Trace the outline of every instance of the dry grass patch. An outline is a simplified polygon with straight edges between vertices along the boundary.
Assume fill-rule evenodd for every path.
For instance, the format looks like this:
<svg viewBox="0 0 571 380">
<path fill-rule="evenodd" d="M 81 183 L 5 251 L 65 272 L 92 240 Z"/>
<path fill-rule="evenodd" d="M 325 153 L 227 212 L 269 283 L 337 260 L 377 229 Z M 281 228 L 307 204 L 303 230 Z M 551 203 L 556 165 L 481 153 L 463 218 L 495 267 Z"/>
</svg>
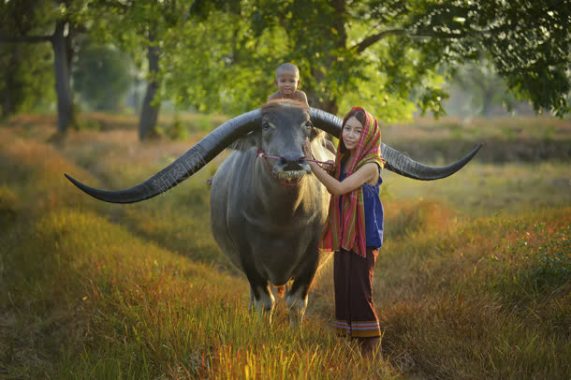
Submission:
<svg viewBox="0 0 571 380">
<path fill-rule="evenodd" d="M 463 222 L 446 231 L 418 233 L 386 244 L 377 272 L 376 296 L 381 299 L 380 308 L 385 334 L 382 342 L 396 366 L 425 375 L 448 378 L 542 378 L 565 379 L 571 372 L 571 367 L 566 359 L 571 353 L 571 304 L 569 295 L 571 291 L 571 208 L 511 216 L 498 216 Z"/>
</svg>

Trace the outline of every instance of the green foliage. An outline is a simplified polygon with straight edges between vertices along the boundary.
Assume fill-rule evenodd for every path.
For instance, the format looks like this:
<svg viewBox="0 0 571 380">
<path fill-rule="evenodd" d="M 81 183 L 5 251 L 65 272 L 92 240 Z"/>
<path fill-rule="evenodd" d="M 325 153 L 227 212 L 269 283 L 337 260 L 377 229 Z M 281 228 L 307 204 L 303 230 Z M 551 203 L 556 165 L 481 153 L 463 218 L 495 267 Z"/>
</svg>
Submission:
<svg viewBox="0 0 571 380">
<path fill-rule="evenodd" d="M 274 90 L 274 71 L 278 61 L 273 57 L 285 48 L 283 39 L 279 30 L 268 29 L 255 40 L 251 39 L 250 33 L 240 17 L 231 13 L 213 12 L 207 22 L 188 22 L 183 30 L 171 30 L 165 39 L 164 51 L 165 57 L 163 70 L 165 79 L 166 93 L 173 93 L 177 104 L 191 106 L 200 112 L 218 110 L 228 114 L 235 114 L 261 105 Z"/>
<path fill-rule="evenodd" d="M 429 1 L 422 1 L 423 12 L 419 12 L 411 26 L 417 35 L 430 37 L 423 49 L 442 56 L 439 61 L 453 64 L 478 59 L 481 53 L 491 60 L 499 73 L 505 79 L 511 91 L 531 101 L 537 111 L 547 110 L 561 116 L 569 112 L 568 94 L 571 88 L 568 74 L 568 54 L 571 37 L 569 31 L 570 8 L 557 2 L 524 0 L 508 2 L 498 1 L 475 2 L 471 1 L 451 2 Z"/>
<path fill-rule="evenodd" d="M 168 61 L 176 61 L 177 52 L 188 50 L 180 64 L 176 63 L 169 72 L 174 79 L 167 82 L 167 88 L 175 90 L 178 100 L 202 110 L 229 110 L 224 103 L 235 104 L 236 111 L 242 111 L 263 102 L 272 89 L 273 70 L 280 62 L 291 61 L 300 66 L 303 88 L 308 94 L 311 105 L 334 112 L 351 104 L 364 103 L 377 114 L 389 120 L 410 114 L 413 103 L 423 112 L 430 111 L 438 116 L 443 114 L 442 102 L 448 97 L 441 87 L 443 82 L 439 75 L 447 75 L 464 62 L 478 62 L 486 56 L 514 94 L 530 100 L 538 111 L 547 110 L 563 116 L 568 110 L 569 79 L 565 75 L 569 41 L 567 8 L 545 2 L 525 1 L 513 2 L 433 1 L 405 2 L 401 1 L 331 2 L 316 0 L 307 2 L 283 1 L 278 4 L 262 0 L 226 3 L 222 2 L 198 2 L 191 7 L 191 16 L 196 16 L 197 22 L 185 24 L 185 34 L 180 43 L 174 43 L 176 35 L 169 39 L 177 47 L 186 45 L 189 49 L 170 49 L 174 57 Z M 208 40 L 208 47 L 201 45 Z"/>
<path fill-rule="evenodd" d="M 46 14 L 50 15 L 50 9 L 42 2 L 31 0 L 22 1 L 0 2 L 0 116 L 4 117 L 18 113 L 33 110 L 48 105 L 54 98 L 54 88 L 52 56 L 49 45 L 45 43 L 36 44 L 2 43 L 7 41 L 11 41 L 11 37 L 17 37 L 33 33 L 43 32 L 46 25 Z"/>
<path fill-rule="evenodd" d="M 0 82 L 0 113 L 3 117 L 22 112 L 30 111 L 42 108 L 45 109 L 54 99 L 54 88 L 52 56 L 48 45 L 29 45 L 9 44 L 0 46 L 0 71 L 1 75 Z"/>
<path fill-rule="evenodd" d="M 31 36 L 43 36 L 45 43 L 56 21 L 65 22 L 69 29 L 70 45 L 78 33 L 87 33 L 91 40 L 115 46 L 129 53 L 148 81 L 161 83 L 153 104 L 169 99 L 181 106 L 204 112 L 221 111 L 228 114 L 239 113 L 261 105 L 274 90 L 274 68 L 281 63 L 291 60 L 301 68 L 302 89 L 308 93 L 310 105 L 340 114 L 351 105 L 362 104 L 384 120 L 391 121 L 408 117 L 417 109 L 439 116 L 443 114 L 442 102 L 446 99 L 443 82 L 465 63 L 489 62 L 514 96 L 531 101 L 536 111 L 548 111 L 563 117 L 569 110 L 570 79 L 568 75 L 569 27 L 569 8 L 556 2 L 525 0 L 507 2 L 498 0 L 482 2 L 421 0 L 412 2 L 399 0 L 337 1 L 313 0 L 304 2 L 292 0 L 276 2 L 264 0 L 202 1 L 136 1 L 104 0 L 67 2 L 25 0 L 0 2 L 0 42 Z M 53 87 L 47 78 L 49 57 L 43 51 L 2 44 L 0 67 L 5 74 L 0 87 L 0 93 L 12 102 L 3 102 L 3 114 L 33 108 L 41 97 L 44 104 L 53 99 Z M 159 67 L 146 67 L 147 48 L 158 50 Z M 88 50 L 80 51 L 78 63 L 86 64 Z M 96 107 L 111 108 L 98 96 Z M 82 85 L 83 92 L 95 87 Z M 462 77 L 472 75 L 460 71 Z"/>
<path fill-rule="evenodd" d="M 112 47 L 94 44 L 87 42 L 83 44 L 80 51 L 78 60 L 76 64 L 73 77 L 74 81 L 74 86 L 81 96 L 84 101 L 89 105 L 91 109 L 101 111 L 117 111 L 121 110 L 123 102 L 129 88 L 132 83 L 131 64 L 128 57 L 123 53 Z"/>
</svg>

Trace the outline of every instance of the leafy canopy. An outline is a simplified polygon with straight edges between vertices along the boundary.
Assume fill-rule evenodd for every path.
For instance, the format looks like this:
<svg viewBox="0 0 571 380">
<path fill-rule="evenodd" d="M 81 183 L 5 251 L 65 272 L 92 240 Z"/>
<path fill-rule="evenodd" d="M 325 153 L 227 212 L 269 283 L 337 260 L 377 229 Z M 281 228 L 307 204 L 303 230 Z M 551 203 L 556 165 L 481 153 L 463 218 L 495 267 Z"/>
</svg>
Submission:
<svg viewBox="0 0 571 380">
<path fill-rule="evenodd" d="M 431 0 L 307 1 L 288 0 L 277 2 L 266 0 L 235 1 L 231 2 L 196 0 L 191 8 L 194 21 L 169 36 L 171 50 L 168 87 L 176 94 L 178 103 L 194 105 L 203 110 L 243 110 L 257 106 L 273 91 L 273 68 L 285 61 L 292 61 L 301 68 L 303 89 L 308 93 L 311 104 L 334 111 L 354 103 L 365 104 L 383 118 L 395 118 L 412 111 L 415 103 L 421 110 L 442 114 L 442 101 L 448 96 L 441 88 L 443 83 L 462 63 L 489 60 L 514 94 L 521 98 L 530 100 L 537 111 L 547 110 L 561 116 L 569 111 L 569 2 L 524 0 L 512 1 Z"/>
</svg>

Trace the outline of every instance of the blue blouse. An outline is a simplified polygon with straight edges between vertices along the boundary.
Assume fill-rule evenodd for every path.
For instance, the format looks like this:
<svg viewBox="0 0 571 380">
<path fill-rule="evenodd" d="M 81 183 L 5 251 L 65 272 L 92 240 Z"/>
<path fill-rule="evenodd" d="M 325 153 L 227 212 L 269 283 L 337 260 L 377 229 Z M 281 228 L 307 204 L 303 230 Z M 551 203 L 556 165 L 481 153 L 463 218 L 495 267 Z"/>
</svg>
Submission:
<svg viewBox="0 0 571 380">
<path fill-rule="evenodd" d="M 365 184 L 362 186 L 363 190 L 366 238 L 366 244 L 367 248 L 380 248 L 383 242 L 384 222 L 384 211 L 382 203 L 379 196 L 380 186 L 382 183 L 382 177 L 380 176 L 376 185 Z M 341 173 L 340 177 L 340 181 L 343 181 L 346 177 L 346 173 Z M 341 197 L 340 198 L 340 209 L 341 207 Z"/>
</svg>

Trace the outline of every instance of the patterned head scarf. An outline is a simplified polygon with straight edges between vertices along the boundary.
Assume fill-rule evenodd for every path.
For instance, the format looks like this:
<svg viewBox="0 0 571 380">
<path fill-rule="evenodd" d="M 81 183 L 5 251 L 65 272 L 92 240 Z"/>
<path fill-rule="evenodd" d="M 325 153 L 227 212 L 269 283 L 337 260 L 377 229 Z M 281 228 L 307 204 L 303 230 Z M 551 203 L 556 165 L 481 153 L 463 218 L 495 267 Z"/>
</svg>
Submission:
<svg viewBox="0 0 571 380">
<path fill-rule="evenodd" d="M 363 188 L 361 187 L 351 192 L 340 196 L 331 196 L 328 219 L 322 241 L 322 248 L 329 250 L 337 250 L 342 249 L 354 252 L 362 257 L 366 257 L 366 242 Z M 376 119 L 361 107 L 353 107 L 343 120 L 343 127 L 349 118 L 360 112 L 364 113 L 365 120 L 360 138 L 354 150 L 351 160 L 346 166 L 346 178 L 368 163 L 377 163 L 381 169 L 384 165 L 381 154 L 381 133 Z M 345 147 L 341 135 L 335 162 L 335 177 L 339 179 L 342 168 L 342 160 L 349 158 L 349 153 Z"/>
</svg>

